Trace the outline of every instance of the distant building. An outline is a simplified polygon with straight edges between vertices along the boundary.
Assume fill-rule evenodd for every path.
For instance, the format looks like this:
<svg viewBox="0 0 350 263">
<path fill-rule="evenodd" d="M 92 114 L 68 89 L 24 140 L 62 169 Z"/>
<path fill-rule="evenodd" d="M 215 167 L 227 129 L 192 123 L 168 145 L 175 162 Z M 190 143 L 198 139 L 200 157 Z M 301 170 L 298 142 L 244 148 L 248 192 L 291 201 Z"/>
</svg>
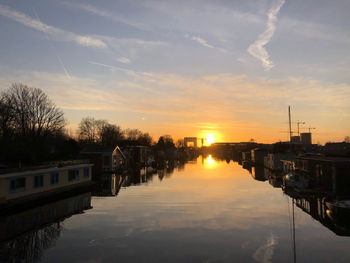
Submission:
<svg viewBox="0 0 350 263">
<path fill-rule="evenodd" d="M 291 142 L 298 143 L 302 142 L 301 141 L 301 140 L 300 136 L 292 136 L 291 138 Z"/>
<path fill-rule="evenodd" d="M 102 174 L 104 172 L 110 172 L 117 171 L 115 170 L 125 163 L 125 156 L 118 146 L 110 147 L 106 147 L 98 145 L 88 145 L 82 150 L 80 154 L 91 161 L 94 165 L 93 174 L 96 175 Z"/>
<path fill-rule="evenodd" d="M 131 163 L 135 163 L 143 165 L 146 165 L 148 162 L 148 160 L 151 156 L 151 151 L 150 147 L 146 146 L 138 145 L 136 146 L 128 146 L 124 148 L 123 147 L 123 151 L 127 160 L 127 162 Z"/>
<path fill-rule="evenodd" d="M 326 143 L 326 145 L 324 147 L 324 153 L 329 156 L 341 156 L 345 157 L 346 156 L 350 157 L 350 143 L 342 142 L 338 142 L 340 143 Z"/>
<path fill-rule="evenodd" d="M 302 145 L 303 144 L 312 144 L 312 137 L 311 133 L 301 133 L 300 135 Z"/>
<path fill-rule="evenodd" d="M 69 190 L 76 187 L 91 184 L 91 173 L 93 164 L 85 163 L 78 164 L 60 165 L 53 167 L 36 167 L 23 169 L 16 171 L 10 171 L 0 174 L 0 205 L 9 205 L 26 201 L 34 200 L 49 195 L 58 193 Z"/>
<path fill-rule="evenodd" d="M 197 148 L 197 137 L 184 137 L 184 147 L 190 147 L 189 144 L 190 143 L 192 144 L 193 142 L 193 146 L 191 147 Z"/>
</svg>

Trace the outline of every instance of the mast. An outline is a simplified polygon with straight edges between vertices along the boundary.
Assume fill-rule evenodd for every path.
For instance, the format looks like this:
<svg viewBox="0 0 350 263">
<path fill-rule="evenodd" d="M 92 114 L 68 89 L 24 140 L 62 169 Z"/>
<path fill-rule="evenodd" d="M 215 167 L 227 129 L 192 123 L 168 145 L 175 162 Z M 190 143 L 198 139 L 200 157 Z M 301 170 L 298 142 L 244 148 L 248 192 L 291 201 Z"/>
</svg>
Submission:
<svg viewBox="0 0 350 263">
<path fill-rule="evenodd" d="M 288 110 L 289 120 L 289 127 L 290 141 L 292 141 L 292 137 L 291 122 L 291 115 L 290 106 L 288 106 Z"/>
</svg>

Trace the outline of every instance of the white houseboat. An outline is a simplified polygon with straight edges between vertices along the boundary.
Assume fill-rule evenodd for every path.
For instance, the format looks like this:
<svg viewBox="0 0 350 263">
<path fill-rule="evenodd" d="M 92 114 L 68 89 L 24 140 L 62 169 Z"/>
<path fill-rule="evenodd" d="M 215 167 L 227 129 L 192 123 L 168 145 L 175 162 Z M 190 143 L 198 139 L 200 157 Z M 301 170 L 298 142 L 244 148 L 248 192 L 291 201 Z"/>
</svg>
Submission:
<svg viewBox="0 0 350 263">
<path fill-rule="evenodd" d="M 17 170 L 18 171 L 8 171 L 0 174 L 0 206 L 5 206 L 42 198 L 49 195 L 63 192 L 78 187 L 91 184 L 91 172 L 93 164 L 87 163 L 76 163 L 60 163 L 56 165 L 35 167 Z"/>
</svg>

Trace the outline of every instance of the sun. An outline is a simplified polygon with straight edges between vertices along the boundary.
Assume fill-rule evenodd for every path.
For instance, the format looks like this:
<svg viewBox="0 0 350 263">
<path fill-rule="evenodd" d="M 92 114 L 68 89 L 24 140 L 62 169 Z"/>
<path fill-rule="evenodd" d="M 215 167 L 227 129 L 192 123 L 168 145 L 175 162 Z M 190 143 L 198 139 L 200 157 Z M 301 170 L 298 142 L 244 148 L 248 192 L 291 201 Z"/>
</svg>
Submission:
<svg viewBox="0 0 350 263">
<path fill-rule="evenodd" d="M 206 138 L 207 143 L 209 146 L 213 143 L 215 142 L 215 138 L 213 134 L 208 134 Z"/>
</svg>

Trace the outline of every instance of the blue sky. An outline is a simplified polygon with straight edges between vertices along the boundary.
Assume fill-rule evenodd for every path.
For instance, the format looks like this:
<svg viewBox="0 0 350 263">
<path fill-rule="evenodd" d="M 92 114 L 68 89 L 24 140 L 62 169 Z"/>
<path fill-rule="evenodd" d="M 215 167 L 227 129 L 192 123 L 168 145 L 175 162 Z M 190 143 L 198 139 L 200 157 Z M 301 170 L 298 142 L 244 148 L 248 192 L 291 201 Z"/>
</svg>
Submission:
<svg viewBox="0 0 350 263">
<path fill-rule="evenodd" d="M 221 140 L 246 140 L 250 138 L 268 142 L 287 139 L 287 106 L 292 105 L 293 119 L 305 121 L 309 125 L 317 127 L 313 141 L 322 143 L 332 140 L 342 140 L 350 131 L 350 50 L 350 19 L 347 14 L 350 9 L 350 1 L 325 1 L 321 0 L 295 1 L 281 0 L 213 1 L 17 1 L 0 1 L 0 89 L 4 90 L 14 82 L 20 82 L 43 89 L 64 111 L 70 127 L 74 131 L 82 117 L 89 116 L 106 119 L 123 127 L 139 128 L 150 133 L 156 137 L 165 133 L 179 137 L 204 135 L 212 132 Z"/>
</svg>

